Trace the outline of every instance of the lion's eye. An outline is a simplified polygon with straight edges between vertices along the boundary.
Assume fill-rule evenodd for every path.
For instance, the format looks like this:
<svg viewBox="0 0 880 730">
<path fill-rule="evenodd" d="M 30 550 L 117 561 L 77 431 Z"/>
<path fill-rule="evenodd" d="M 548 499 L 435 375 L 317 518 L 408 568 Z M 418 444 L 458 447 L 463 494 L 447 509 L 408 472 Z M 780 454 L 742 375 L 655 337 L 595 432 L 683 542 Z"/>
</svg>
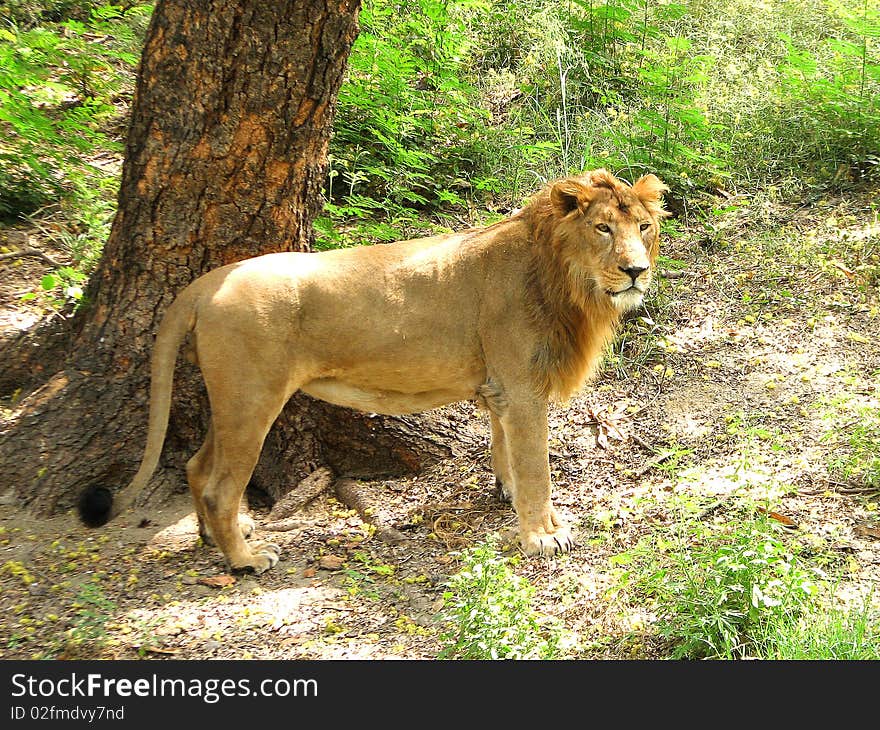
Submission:
<svg viewBox="0 0 880 730">
<path fill-rule="evenodd" d="M 596 225 L 597 230 L 603 233 L 610 233 L 611 231 L 610 227 L 604 223 L 600 223 Z"/>
<path fill-rule="evenodd" d="M 640 224 L 640 230 L 643 232 L 647 230 L 652 226 L 649 222 L 644 222 Z"/>
</svg>

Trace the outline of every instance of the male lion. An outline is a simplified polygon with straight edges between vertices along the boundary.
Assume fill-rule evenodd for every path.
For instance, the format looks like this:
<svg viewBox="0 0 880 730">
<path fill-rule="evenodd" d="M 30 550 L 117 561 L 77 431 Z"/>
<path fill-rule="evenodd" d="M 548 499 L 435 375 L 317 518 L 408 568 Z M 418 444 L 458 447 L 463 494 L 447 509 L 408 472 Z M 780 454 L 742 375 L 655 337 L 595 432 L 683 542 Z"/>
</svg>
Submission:
<svg viewBox="0 0 880 730">
<path fill-rule="evenodd" d="M 548 450 L 548 400 L 568 398 L 592 372 L 622 312 L 639 306 L 649 285 L 658 250 L 664 184 L 651 173 L 630 186 L 601 169 L 552 182 L 518 213 L 489 227 L 416 240 L 315 253 L 277 253 L 257 257 L 211 271 L 187 286 L 170 306 L 158 330 L 153 356 L 149 428 L 143 461 L 131 484 L 122 491 L 114 515 L 130 504 L 147 483 L 157 465 L 167 428 L 176 355 L 186 333 L 194 333 L 194 353 L 210 397 L 212 420 L 203 446 L 187 463 L 187 476 L 203 537 L 215 540 L 232 569 L 267 570 L 278 562 L 279 548 L 269 543 L 246 543 L 238 508 L 269 428 L 295 390 L 342 406 L 384 414 L 412 413 L 463 400 L 476 400 L 490 412 L 491 458 L 495 475 L 516 510 L 520 543 L 526 555 L 565 553 L 573 547 L 572 535 L 552 506 Z M 97 499 L 83 509 L 83 519 L 100 524 L 111 512 L 105 500 Z"/>
</svg>

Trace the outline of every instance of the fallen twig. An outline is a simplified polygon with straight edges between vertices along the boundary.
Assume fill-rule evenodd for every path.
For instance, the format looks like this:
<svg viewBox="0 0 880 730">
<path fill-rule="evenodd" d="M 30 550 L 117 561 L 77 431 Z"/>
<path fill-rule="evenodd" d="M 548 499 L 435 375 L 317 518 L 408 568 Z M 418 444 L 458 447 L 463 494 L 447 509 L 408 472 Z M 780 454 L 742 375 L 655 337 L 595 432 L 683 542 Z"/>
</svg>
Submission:
<svg viewBox="0 0 880 730">
<path fill-rule="evenodd" d="M 640 437 L 632 432 L 629 437 L 636 443 L 644 449 L 650 453 L 654 454 L 658 453 L 657 449 L 652 446 L 646 442 Z"/>
<path fill-rule="evenodd" d="M 880 539 L 880 527 L 874 525 L 862 524 L 856 524 L 853 529 L 854 534 L 861 537 L 869 537 L 875 539 Z"/>
<path fill-rule="evenodd" d="M 334 480 L 334 473 L 327 467 L 320 467 L 303 479 L 289 492 L 276 502 L 267 518 L 267 522 L 274 523 L 287 519 L 307 505 L 330 487 Z"/>
<path fill-rule="evenodd" d="M 652 469 L 658 466 L 671 458 L 672 453 L 659 454 L 660 455 L 649 461 L 646 465 L 636 472 L 634 476 L 638 478 L 642 476 Z"/>
<path fill-rule="evenodd" d="M 50 265 L 56 268 L 62 266 L 50 256 L 39 250 L 30 246 L 26 246 L 25 248 L 7 253 L 0 254 L 0 261 L 27 256 L 40 258 Z"/>
<path fill-rule="evenodd" d="M 863 494 L 867 495 L 880 493 L 880 489 L 876 486 L 851 486 L 847 483 L 830 480 L 813 480 L 822 482 L 824 486 L 808 489 L 799 489 L 799 493 L 810 496 L 830 492 L 847 495 L 852 494 Z"/>
<path fill-rule="evenodd" d="M 485 519 L 495 511 L 486 505 L 474 503 L 469 499 L 474 493 L 470 490 L 463 490 L 452 496 L 448 502 L 425 504 L 421 510 L 421 515 L 431 526 L 432 533 L 449 549 L 460 548 L 474 543 L 474 535 L 480 533 Z"/>
<path fill-rule="evenodd" d="M 275 503 L 262 529 L 277 532 L 295 530 L 310 526 L 312 522 L 297 517 L 294 515 L 325 491 L 333 484 L 334 474 L 329 468 L 322 467 L 317 469 L 302 480 L 287 494 Z"/>
<path fill-rule="evenodd" d="M 300 519 L 293 517 L 283 519 L 267 523 L 262 526 L 262 529 L 269 531 L 282 532 L 296 530 L 311 526 L 314 522 L 307 520 Z"/>
</svg>

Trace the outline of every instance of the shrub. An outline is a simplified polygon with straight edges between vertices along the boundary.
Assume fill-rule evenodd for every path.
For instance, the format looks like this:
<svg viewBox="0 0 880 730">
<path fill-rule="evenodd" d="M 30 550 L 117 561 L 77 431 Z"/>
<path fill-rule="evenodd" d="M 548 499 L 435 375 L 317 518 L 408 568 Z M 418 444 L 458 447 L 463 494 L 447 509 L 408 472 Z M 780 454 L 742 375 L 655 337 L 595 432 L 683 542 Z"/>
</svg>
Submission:
<svg viewBox="0 0 880 730">
<path fill-rule="evenodd" d="M 551 659 L 556 657 L 560 640 L 560 630 L 556 624 L 539 618 L 530 606 L 534 590 L 526 580 L 512 572 L 509 559 L 499 555 L 496 541 L 491 539 L 462 553 L 463 569 L 449 579 L 440 620 L 447 626 L 441 635 L 444 646 L 440 658 L 471 659 Z"/>
</svg>

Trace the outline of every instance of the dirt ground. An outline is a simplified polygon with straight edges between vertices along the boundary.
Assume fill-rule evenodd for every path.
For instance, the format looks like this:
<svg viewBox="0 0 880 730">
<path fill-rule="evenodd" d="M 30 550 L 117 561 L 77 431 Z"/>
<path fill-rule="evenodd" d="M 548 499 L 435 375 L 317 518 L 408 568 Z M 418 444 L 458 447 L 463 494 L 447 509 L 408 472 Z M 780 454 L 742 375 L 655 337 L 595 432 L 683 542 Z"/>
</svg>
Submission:
<svg viewBox="0 0 880 730">
<path fill-rule="evenodd" d="M 551 417 L 551 459 L 557 507 L 571 519 L 579 547 L 567 556 L 518 560 L 513 569 L 535 586 L 534 608 L 562 620 L 572 639 L 566 654 L 576 658 L 655 658 L 663 654 L 653 634 L 651 611 L 626 599 L 613 557 L 633 548 L 643 536 L 680 520 L 737 520 L 745 500 L 773 512 L 786 539 L 811 540 L 853 595 L 868 596 L 880 577 L 880 527 L 877 484 L 844 467 L 866 413 L 878 413 L 880 366 L 877 284 L 880 237 L 878 190 L 863 191 L 797 206 L 756 199 L 719 217 L 714 225 L 674 222 L 664 241 L 663 267 L 647 308 L 628 321 L 623 336 L 596 381 L 566 405 L 554 406 Z M 479 451 L 441 463 L 417 478 L 371 483 L 367 491 L 373 525 L 326 493 L 302 510 L 293 529 L 270 532 L 263 529 L 271 506 L 251 495 L 258 533 L 283 547 L 281 563 L 261 576 L 227 576 L 219 551 L 199 544 L 187 493 L 96 530 L 83 528 L 72 513 L 39 520 L 16 502 L 10 484 L 0 484 L 0 658 L 210 658 L 321 659 L 436 658 L 442 645 L 439 617 L 446 580 L 461 567 L 457 552 L 515 524 L 512 509 L 493 495 L 486 417 L 467 404 L 486 439 Z M 38 257 L 0 260 L 0 327 L 29 327 L 48 311 L 39 299 L 22 304 L 21 294 L 36 290 L 49 264 Z M 65 254 L 37 232 L 31 244 L 60 258 Z M 0 429 L 14 417 L 15 402 L 4 402 Z M 20 232 L 5 233 L 8 249 L 21 248 Z M 378 526 L 395 527 L 401 539 L 390 539 Z"/>
</svg>

